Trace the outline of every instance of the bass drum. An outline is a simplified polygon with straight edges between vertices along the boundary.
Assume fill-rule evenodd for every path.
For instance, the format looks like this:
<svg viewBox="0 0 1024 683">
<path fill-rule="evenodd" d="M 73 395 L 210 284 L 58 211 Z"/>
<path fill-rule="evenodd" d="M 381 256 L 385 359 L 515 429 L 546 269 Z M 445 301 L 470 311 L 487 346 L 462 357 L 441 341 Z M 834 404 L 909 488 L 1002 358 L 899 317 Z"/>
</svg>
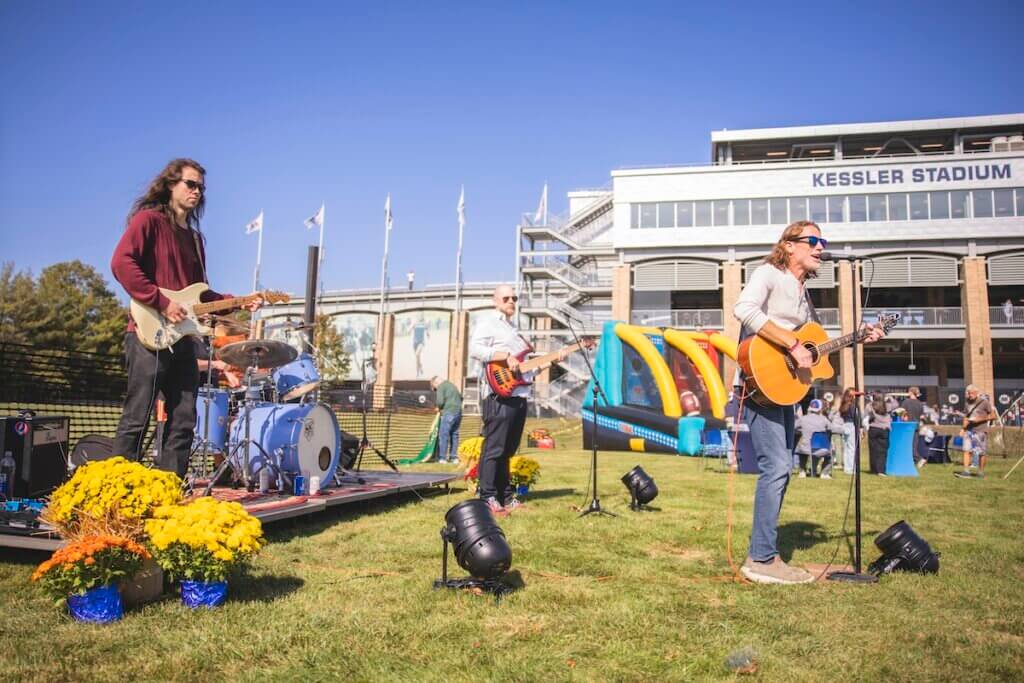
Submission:
<svg viewBox="0 0 1024 683">
<path fill-rule="evenodd" d="M 254 477 L 262 467 L 267 456 L 278 462 L 285 473 L 291 475 L 318 476 L 324 489 L 331 485 L 341 454 L 341 434 L 335 415 L 325 404 L 261 404 L 250 409 L 250 438 L 253 442 L 249 447 L 249 475 Z M 245 414 L 243 408 L 231 426 L 230 442 L 232 446 L 241 442 L 245 435 Z M 243 455 L 240 448 L 233 456 L 241 467 Z"/>
</svg>

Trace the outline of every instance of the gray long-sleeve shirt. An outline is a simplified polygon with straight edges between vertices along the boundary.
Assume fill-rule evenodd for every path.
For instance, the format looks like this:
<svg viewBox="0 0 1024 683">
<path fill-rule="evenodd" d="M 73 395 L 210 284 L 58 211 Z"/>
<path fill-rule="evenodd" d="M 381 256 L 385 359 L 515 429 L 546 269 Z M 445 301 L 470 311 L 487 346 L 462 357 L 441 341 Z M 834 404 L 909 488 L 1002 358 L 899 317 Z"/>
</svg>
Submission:
<svg viewBox="0 0 1024 683">
<path fill-rule="evenodd" d="M 832 448 L 812 450 L 811 445 L 812 434 L 819 432 L 832 433 L 832 432 L 841 433 L 844 428 L 843 421 L 835 413 L 832 419 L 818 413 L 807 413 L 797 419 L 796 428 L 799 433 L 799 438 L 796 448 L 796 453 L 811 455 L 828 455 Z"/>
</svg>

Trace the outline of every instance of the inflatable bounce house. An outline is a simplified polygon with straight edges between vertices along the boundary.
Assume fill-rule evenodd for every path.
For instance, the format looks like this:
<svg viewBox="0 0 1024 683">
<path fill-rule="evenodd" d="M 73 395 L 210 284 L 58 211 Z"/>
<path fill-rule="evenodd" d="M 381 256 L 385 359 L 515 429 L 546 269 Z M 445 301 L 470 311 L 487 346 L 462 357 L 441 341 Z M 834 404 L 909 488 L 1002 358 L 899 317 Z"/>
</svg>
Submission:
<svg viewBox="0 0 1024 683">
<path fill-rule="evenodd" d="M 582 410 L 584 448 L 592 448 L 592 420 L 597 419 L 597 444 L 600 449 L 655 452 L 694 455 L 701 451 L 703 432 L 725 430 L 725 410 L 728 397 L 719 369 L 719 354 L 724 354 L 735 361 L 737 345 L 735 341 L 716 332 L 700 332 L 637 326 L 613 321 L 605 324 L 593 367 L 605 396 L 599 395 L 595 410 L 593 395 L 593 381 L 588 387 Z"/>
</svg>

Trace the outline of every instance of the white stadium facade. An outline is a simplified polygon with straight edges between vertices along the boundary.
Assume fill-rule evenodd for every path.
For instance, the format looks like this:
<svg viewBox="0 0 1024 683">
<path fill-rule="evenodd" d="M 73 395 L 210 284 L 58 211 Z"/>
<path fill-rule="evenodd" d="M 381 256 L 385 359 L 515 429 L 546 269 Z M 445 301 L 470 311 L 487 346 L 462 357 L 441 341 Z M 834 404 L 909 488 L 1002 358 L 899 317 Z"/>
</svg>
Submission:
<svg viewBox="0 0 1024 683">
<path fill-rule="evenodd" d="M 524 216 L 517 227 L 516 284 L 520 294 L 521 325 L 540 350 L 571 341 L 570 325 L 579 333 L 598 333 L 603 323 L 613 319 L 654 326 L 717 330 L 739 336 L 731 309 L 750 269 L 758 265 L 787 223 L 807 218 L 820 224 L 831 251 L 854 259 L 823 264 L 820 276 L 811 282 L 813 303 L 831 337 L 853 329 L 855 294 L 866 321 L 882 313 L 900 312 L 902 321 L 887 339 L 864 350 L 861 367 L 866 388 L 901 391 L 911 384 L 921 386 L 931 403 L 956 406 L 967 383 L 978 384 L 1004 407 L 1024 386 L 1024 121 L 1024 113 L 944 119 L 722 131 L 712 132 L 710 164 L 615 169 L 606 188 L 570 192 L 565 216 Z M 433 335 L 432 355 L 445 357 L 432 366 L 465 383 L 468 408 L 475 402 L 475 376 L 463 357 L 473 313 L 456 317 L 453 285 L 414 291 L 391 290 L 382 336 L 377 331 L 379 369 L 390 384 L 426 381 L 427 368 L 409 361 L 406 340 L 423 345 L 424 329 Z M 537 404 L 566 415 L 577 412 L 585 384 L 582 360 L 575 355 L 536 386 Z M 379 310 L 378 290 L 327 292 L 321 311 L 336 316 L 339 330 L 353 330 L 344 320 L 356 313 L 375 320 Z M 833 359 L 840 374 L 820 392 L 852 385 L 853 355 L 848 349 Z M 467 285 L 462 310 L 487 310 L 490 284 Z M 302 311 L 299 302 L 269 310 L 267 323 Z"/>
</svg>

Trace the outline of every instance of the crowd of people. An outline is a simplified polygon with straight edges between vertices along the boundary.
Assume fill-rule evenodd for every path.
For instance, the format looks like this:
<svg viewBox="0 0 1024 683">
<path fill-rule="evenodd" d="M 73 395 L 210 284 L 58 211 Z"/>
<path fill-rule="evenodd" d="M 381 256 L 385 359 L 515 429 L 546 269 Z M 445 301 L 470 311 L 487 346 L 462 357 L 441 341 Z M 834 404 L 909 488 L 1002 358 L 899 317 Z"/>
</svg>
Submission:
<svg viewBox="0 0 1024 683">
<path fill-rule="evenodd" d="M 831 479 L 834 462 L 841 463 L 845 474 L 853 474 L 855 438 L 866 435 L 868 446 L 867 459 L 869 473 L 884 477 L 892 423 L 901 421 L 916 422 L 918 426 L 912 443 L 913 455 L 917 468 L 923 467 L 928 460 L 918 442 L 923 439 L 930 443 L 935 437 L 934 425 L 961 425 L 956 443 L 964 453 L 963 470 L 955 474 L 962 477 L 984 477 L 988 425 L 997 417 L 988 398 L 973 384 L 965 389 L 966 403 L 963 411 L 947 406 L 930 405 L 922 400 L 923 395 L 918 387 L 909 387 L 904 395 L 878 392 L 867 395 L 860 425 L 855 424 L 855 390 L 848 388 L 828 405 L 821 399 L 812 399 L 805 410 L 797 406 L 794 466 L 798 468 L 798 476 Z"/>
</svg>

